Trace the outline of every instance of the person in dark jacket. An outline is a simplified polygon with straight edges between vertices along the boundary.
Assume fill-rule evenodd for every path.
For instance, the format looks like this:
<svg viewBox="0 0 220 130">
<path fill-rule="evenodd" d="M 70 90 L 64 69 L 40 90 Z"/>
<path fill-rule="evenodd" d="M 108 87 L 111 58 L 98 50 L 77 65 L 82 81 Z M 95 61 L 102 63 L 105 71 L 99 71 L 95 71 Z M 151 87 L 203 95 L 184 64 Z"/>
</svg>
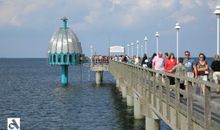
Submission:
<svg viewBox="0 0 220 130">
<path fill-rule="evenodd" d="M 217 53 L 214 57 L 214 61 L 212 62 L 211 67 L 213 71 L 213 78 L 215 82 L 215 83 L 219 84 L 220 82 L 220 58 L 218 54 Z"/>
<path fill-rule="evenodd" d="M 145 68 L 147 67 L 148 58 L 147 57 L 146 53 L 145 53 L 142 59 L 141 66 Z"/>
<path fill-rule="evenodd" d="M 157 56 L 156 52 L 155 54 L 154 52 L 152 56 L 150 59 L 147 63 L 147 66 L 150 68 L 152 68 L 152 62 L 155 56 Z"/>
</svg>

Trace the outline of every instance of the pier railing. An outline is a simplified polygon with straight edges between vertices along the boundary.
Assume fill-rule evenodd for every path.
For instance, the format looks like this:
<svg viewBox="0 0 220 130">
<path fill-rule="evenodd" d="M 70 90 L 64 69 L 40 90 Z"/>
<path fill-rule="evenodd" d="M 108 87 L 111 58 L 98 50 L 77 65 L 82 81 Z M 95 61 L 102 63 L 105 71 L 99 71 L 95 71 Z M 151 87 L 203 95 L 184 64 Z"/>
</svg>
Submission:
<svg viewBox="0 0 220 130">
<path fill-rule="evenodd" d="M 192 130 L 202 129 L 207 130 L 220 130 L 220 97 L 217 93 L 217 91 L 220 87 L 220 85 L 196 79 L 179 76 L 172 74 L 160 72 L 151 69 L 125 63 L 110 60 L 109 65 L 109 70 L 115 78 L 120 79 L 127 83 L 127 89 L 137 92 L 143 99 L 143 104 L 148 104 L 153 111 L 157 116 L 165 121 L 172 129 L 181 130 L 185 129 Z M 171 86 L 169 81 L 170 77 L 175 79 L 175 84 Z M 205 89 L 203 94 L 197 91 L 202 87 L 206 88 Z M 184 83 L 186 90 L 180 89 L 180 85 Z M 143 114 L 147 111 L 146 108 L 142 108 Z M 183 98 L 179 96 L 183 94 Z M 182 125 L 187 124 L 184 126 Z"/>
<path fill-rule="evenodd" d="M 109 61 L 110 57 L 106 56 L 92 56 L 91 63 L 91 69 L 94 71 L 108 71 Z"/>
<path fill-rule="evenodd" d="M 104 65 L 109 64 L 109 61 L 110 57 L 106 56 L 92 56 L 92 59 L 91 60 L 93 65 Z"/>
</svg>

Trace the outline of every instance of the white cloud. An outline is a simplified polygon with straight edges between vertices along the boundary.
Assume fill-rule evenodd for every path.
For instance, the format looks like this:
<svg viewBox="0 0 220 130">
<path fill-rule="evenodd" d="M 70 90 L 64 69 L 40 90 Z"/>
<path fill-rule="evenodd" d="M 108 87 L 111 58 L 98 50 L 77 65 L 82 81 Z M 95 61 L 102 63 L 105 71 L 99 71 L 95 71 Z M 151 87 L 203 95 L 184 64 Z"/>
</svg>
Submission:
<svg viewBox="0 0 220 130">
<path fill-rule="evenodd" d="M 1 17 L 0 21 L 0 25 L 10 25 L 19 26 L 23 24 L 23 23 L 28 17 L 32 13 L 41 9 L 42 8 L 44 8 L 47 4 L 47 6 L 51 5 L 47 3 L 49 1 L 43 0 L 34 1 L 28 0 L 18 0 L 20 1 L 14 0 L 3 0 L 0 5 L 0 17 Z"/>
<path fill-rule="evenodd" d="M 204 1 L 202 0 L 179 0 L 180 5 L 185 9 L 196 8 L 197 7 L 201 7 L 203 5 Z"/>
<path fill-rule="evenodd" d="M 199 6 L 203 6 L 204 1 L 202 0 L 195 0 L 195 3 Z"/>
<path fill-rule="evenodd" d="M 112 0 L 112 4 L 116 5 L 120 5 L 121 1 L 119 0 Z"/>
<path fill-rule="evenodd" d="M 194 16 L 189 15 L 185 15 L 180 17 L 179 18 L 178 16 L 177 21 L 182 21 L 180 22 L 185 24 L 196 20 L 196 17 Z"/>
<path fill-rule="evenodd" d="M 175 7 L 175 2 L 177 1 L 173 0 L 163 0 L 164 2 L 161 6 L 167 9 Z"/>
<path fill-rule="evenodd" d="M 196 11 L 205 7 L 207 7 L 208 3 L 208 2 L 212 1 L 210 0 L 207 2 L 202 1 L 204 0 L 180 0 L 178 4 L 180 5 L 180 8 L 174 11 L 173 12 L 170 16 L 172 18 L 185 24 L 192 22 L 196 20 L 197 20 L 197 18 L 199 14 L 194 12 L 196 12 Z"/>
<path fill-rule="evenodd" d="M 100 12 L 96 11 L 92 11 L 89 13 L 90 14 L 84 17 L 84 21 L 89 24 L 92 24 L 99 19 L 100 15 Z"/>
<path fill-rule="evenodd" d="M 144 20 L 146 16 L 150 17 L 154 15 L 155 13 L 160 14 L 165 14 L 169 15 L 171 19 L 177 20 L 181 20 L 185 23 L 191 22 L 197 19 L 195 14 L 188 13 L 193 11 L 199 9 L 198 7 L 209 7 L 210 9 L 214 9 L 217 3 L 220 3 L 220 0 L 212 1 L 214 0 L 207 0 L 205 3 L 204 0 L 178 0 L 180 1 L 172 0 L 112 0 L 107 1 L 93 0 L 85 0 L 81 1 L 79 0 L 75 1 L 63 0 L 64 1 L 55 0 L 52 2 L 48 0 L 34 0 L 36 1 L 30 0 L 2 0 L 0 3 L 0 25 L 7 25 L 22 26 L 28 19 L 33 13 L 38 13 L 38 11 L 43 10 L 46 12 L 48 11 L 52 13 L 56 13 L 61 16 L 62 12 L 76 12 L 83 9 L 86 10 L 82 15 L 80 11 L 77 15 L 83 19 L 78 21 L 77 25 L 89 25 L 91 26 L 101 22 L 100 21 L 106 22 L 111 21 L 116 24 L 121 25 L 128 27 L 138 23 L 140 21 Z M 50 10 L 44 9 L 50 6 Z"/>
<path fill-rule="evenodd" d="M 195 16 L 188 14 L 183 11 L 178 11 L 180 12 L 176 12 L 171 15 L 170 18 L 172 18 L 181 23 L 187 24 L 187 23 L 195 21 L 197 18 Z"/>
<path fill-rule="evenodd" d="M 131 26 L 138 22 L 139 18 L 134 15 L 130 14 L 126 14 L 125 16 L 121 17 L 120 24 L 122 26 L 126 27 Z"/>
<path fill-rule="evenodd" d="M 217 1 L 208 1 L 208 5 L 210 9 L 214 11 L 216 6 L 219 5 L 220 5 L 220 0 L 215 0 Z"/>
</svg>

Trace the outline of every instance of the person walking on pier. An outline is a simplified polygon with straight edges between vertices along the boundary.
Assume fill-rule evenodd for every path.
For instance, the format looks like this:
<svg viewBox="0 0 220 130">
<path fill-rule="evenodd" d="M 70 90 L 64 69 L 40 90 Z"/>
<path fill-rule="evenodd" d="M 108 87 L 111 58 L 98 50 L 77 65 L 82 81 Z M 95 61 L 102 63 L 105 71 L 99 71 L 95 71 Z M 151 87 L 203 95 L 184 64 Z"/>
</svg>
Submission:
<svg viewBox="0 0 220 130">
<path fill-rule="evenodd" d="M 208 63 L 207 63 L 205 54 L 201 53 L 199 55 L 199 60 L 197 64 L 196 65 L 197 73 L 196 78 L 198 77 L 200 79 L 206 81 L 208 81 L 208 77 L 209 71 Z M 200 92 L 204 95 L 205 86 L 203 85 L 201 85 L 201 89 Z"/>
<path fill-rule="evenodd" d="M 220 84 L 220 58 L 218 54 L 217 53 L 214 57 L 214 61 L 212 62 L 211 67 L 213 71 L 213 78 L 215 82 L 215 83 Z"/>
<path fill-rule="evenodd" d="M 215 82 L 215 83 L 219 84 L 220 82 L 219 83 L 220 79 L 219 80 L 220 76 L 220 57 L 217 53 L 214 57 L 214 61 L 212 62 L 211 67 L 213 71 L 213 78 Z"/>
<path fill-rule="evenodd" d="M 159 52 L 157 56 L 155 56 L 152 62 L 153 69 L 157 70 L 158 71 L 164 71 L 164 66 L 163 62 L 164 64 L 163 53 L 161 52 Z"/>
<path fill-rule="evenodd" d="M 169 57 L 169 53 L 167 52 L 165 52 L 164 55 L 164 66 L 166 62 L 166 61 Z"/>
<path fill-rule="evenodd" d="M 128 56 L 122 56 L 121 62 L 127 63 L 128 62 L 127 57 Z"/>
<path fill-rule="evenodd" d="M 152 62 L 153 69 L 157 71 L 162 72 L 164 71 L 164 64 L 163 53 L 161 52 L 159 52 L 157 56 L 155 56 Z M 159 79 L 158 79 L 160 74 L 158 72 L 156 73 L 157 81 L 159 81 Z M 164 80 L 162 77 L 162 82 L 164 82 Z"/>
<path fill-rule="evenodd" d="M 147 63 L 148 68 L 152 68 L 152 62 L 154 58 L 157 54 L 155 53 L 154 52 L 150 59 Z"/>
<path fill-rule="evenodd" d="M 136 57 L 134 60 L 134 64 L 139 66 L 140 64 L 140 57 Z"/>
<path fill-rule="evenodd" d="M 186 74 L 186 68 L 184 64 L 183 63 L 183 58 L 178 58 L 179 63 L 168 72 L 172 73 L 176 73 L 174 74 L 180 76 L 184 77 Z M 180 89 L 186 90 L 185 89 L 184 80 L 180 80 Z M 180 96 L 181 97 L 183 97 L 182 93 Z"/>
<path fill-rule="evenodd" d="M 196 74 L 197 76 L 196 66 L 194 60 L 190 58 L 190 52 L 189 51 L 185 51 L 185 57 L 183 61 L 184 66 L 185 64 L 186 72 L 186 76 L 190 78 L 194 78 L 195 76 Z"/>
<path fill-rule="evenodd" d="M 169 57 L 167 57 L 169 58 L 165 60 L 165 65 L 164 66 L 165 72 L 171 73 L 170 72 L 170 70 L 174 69 L 173 68 L 177 63 L 176 59 L 173 53 L 170 53 Z M 175 78 L 173 77 L 169 77 L 170 83 L 170 85 L 174 85 L 175 83 Z"/>
<path fill-rule="evenodd" d="M 141 66 L 145 68 L 147 68 L 147 64 L 148 60 L 146 53 L 145 53 L 142 59 Z"/>
</svg>

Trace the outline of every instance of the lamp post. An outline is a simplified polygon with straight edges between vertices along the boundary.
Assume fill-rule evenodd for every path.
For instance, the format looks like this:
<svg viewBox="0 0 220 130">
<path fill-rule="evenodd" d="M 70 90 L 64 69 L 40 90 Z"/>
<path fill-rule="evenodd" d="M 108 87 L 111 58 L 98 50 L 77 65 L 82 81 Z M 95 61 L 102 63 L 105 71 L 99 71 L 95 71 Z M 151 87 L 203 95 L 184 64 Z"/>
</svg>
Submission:
<svg viewBox="0 0 220 130">
<path fill-rule="evenodd" d="M 131 46 L 131 55 L 133 58 L 133 54 L 134 50 L 133 49 L 134 43 L 132 42 L 130 46 Z"/>
<path fill-rule="evenodd" d="M 129 57 L 129 49 L 130 45 L 128 43 L 127 45 L 127 54 Z"/>
<path fill-rule="evenodd" d="M 141 51 L 140 56 L 143 56 L 143 45 L 141 43 Z"/>
<path fill-rule="evenodd" d="M 136 41 L 137 47 L 137 59 L 139 56 L 139 41 L 138 40 Z"/>
<path fill-rule="evenodd" d="M 91 63 L 93 66 L 93 47 L 94 46 L 90 45 L 91 53 Z"/>
<path fill-rule="evenodd" d="M 220 22 L 220 5 L 218 5 L 217 7 L 216 5 L 216 10 L 214 12 L 215 16 L 216 14 L 217 20 L 217 53 L 219 56 L 219 46 L 220 42 L 219 44 L 220 40 L 219 36 L 220 38 L 219 34 L 219 30 L 220 24 L 219 26 Z"/>
<path fill-rule="evenodd" d="M 179 32 L 180 28 L 181 28 L 179 23 L 177 22 L 175 26 L 176 32 L 177 30 L 176 35 L 176 52 L 177 62 L 178 64 L 179 52 Z"/>
<path fill-rule="evenodd" d="M 144 42 L 145 40 L 145 53 L 148 54 L 147 51 L 147 43 L 148 39 L 145 35 Z"/>
<path fill-rule="evenodd" d="M 94 46 L 90 45 L 91 53 L 91 58 L 93 55 L 93 47 Z"/>
<path fill-rule="evenodd" d="M 156 44 L 157 48 L 156 46 L 157 55 L 158 55 L 159 47 L 158 46 L 159 36 L 160 36 L 159 32 L 156 32 L 155 37 L 156 35 Z"/>
</svg>

